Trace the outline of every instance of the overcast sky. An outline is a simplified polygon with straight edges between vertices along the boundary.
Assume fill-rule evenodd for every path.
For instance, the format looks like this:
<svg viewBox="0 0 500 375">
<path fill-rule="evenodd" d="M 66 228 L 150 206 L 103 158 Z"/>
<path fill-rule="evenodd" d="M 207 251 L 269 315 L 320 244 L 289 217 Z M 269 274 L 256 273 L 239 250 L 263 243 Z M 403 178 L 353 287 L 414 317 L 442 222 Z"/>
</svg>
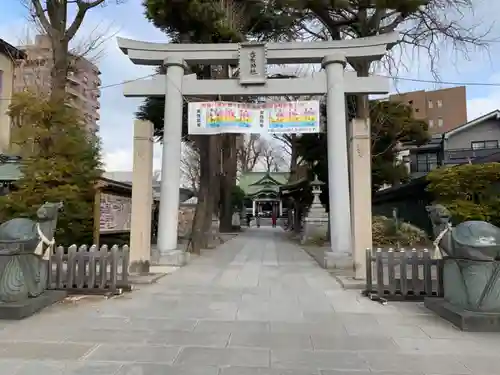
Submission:
<svg viewBox="0 0 500 375">
<path fill-rule="evenodd" d="M 134 66 L 117 47 L 116 36 L 148 41 L 166 41 L 165 35 L 148 23 L 143 15 L 142 0 L 128 0 L 125 4 L 108 6 L 90 11 L 76 39 L 81 40 L 90 34 L 96 29 L 106 33 L 110 36 L 104 47 L 104 56 L 97 62 L 101 71 L 102 84 L 100 133 L 103 143 L 103 157 L 107 170 L 132 170 L 132 144 L 134 113 L 142 100 L 123 98 L 121 86 L 107 87 L 127 80 L 139 78 L 152 73 L 152 68 Z M 470 51 L 470 62 L 464 55 L 454 54 L 443 48 L 437 68 L 443 81 L 452 82 L 472 82 L 499 83 L 499 86 L 475 86 L 471 85 L 467 87 L 467 104 L 469 120 L 500 107 L 500 66 L 494 63 L 500 56 L 500 43 L 491 43 L 488 51 Z M 26 39 L 28 29 L 26 16 L 27 12 L 18 0 L 2 0 L 2 11 L 0 15 L 0 37 L 15 45 Z M 425 53 L 417 55 L 407 55 L 402 58 L 407 68 L 400 69 L 399 76 L 403 77 L 426 80 L 433 80 Z M 474 0 L 477 4 L 474 17 L 470 18 L 469 22 L 479 23 L 486 26 L 491 25 L 494 17 L 500 14 L 500 2 L 496 0 Z M 451 85 L 406 81 L 399 81 L 393 87 L 393 91 L 405 91 L 448 87 Z M 155 146 L 154 167 L 159 170 L 161 157 L 160 146 Z M 487 39 L 500 38 L 500 27 L 495 25 Z"/>
</svg>

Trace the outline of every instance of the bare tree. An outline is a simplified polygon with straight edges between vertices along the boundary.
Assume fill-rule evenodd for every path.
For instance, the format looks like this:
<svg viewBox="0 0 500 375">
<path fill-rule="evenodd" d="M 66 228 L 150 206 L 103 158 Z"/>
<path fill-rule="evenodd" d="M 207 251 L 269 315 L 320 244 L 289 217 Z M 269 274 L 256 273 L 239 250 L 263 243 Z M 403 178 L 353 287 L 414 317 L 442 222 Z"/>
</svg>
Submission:
<svg viewBox="0 0 500 375">
<path fill-rule="evenodd" d="M 404 47 L 409 46 L 414 58 L 424 52 L 429 59 L 432 73 L 438 78 L 437 65 L 444 49 L 449 46 L 467 57 L 470 47 L 487 47 L 488 43 L 487 37 L 492 29 L 482 20 L 474 19 L 474 22 L 467 22 L 466 14 L 470 14 L 470 19 L 474 18 L 474 0 L 403 0 L 385 2 L 385 6 L 377 1 L 353 0 L 339 0 L 328 2 L 313 0 L 302 3 L 284 0 L 284 12 L 289 7 L 288 13 L 297 12 L 302 15 L 302 29 L 312 38 L 322 40 L 336 40 L 369 37 L 399 31 L 401 36 L 399 44 L 407 51 Z M 356 102 L 356 116 L 360 118 L 368 118 L 369 114 L 368 99 L 366 95 L 358 95 Z M 368 76 L 371 66 L 371 61 L 361 60 L 352 65 L 360 76 Z M 390 71 L 397 72 L 404 65 L 391 54 L 385 62 Z"/>
<path fill-rule="evenodd" d="M 285 157 L 289 162 L 290 180 L 293 180 L 298 168 L 301 164 L 302 161 L 298 153 L 298 146 L 300 135 L 296 134 L 286 134 L 282 135 L 273 135 L 273 138 L 280 142 L 281 142 L 281 148 L 282 152 Z"/>
<path fill-rule="evenodd" d="M 238 166 L 241 173 L 251 172 L 255 167 L 260 157 L 262 152 L 261 148 L 260 135 L 258 134 L 251 134 L 249 135 L 241 135 L 241 140 L 238 146 L 237 150 Z"/>
<path fill-rule="evenodd" d="M 29 9 L 32 20 L 42 28 L 51 41 L 53 63 L 51 71 L 51 95 L 52 99 L 63 99 L 66 94 L 66 85 L 70 63 L 69 45 L 80 28 L 88 11 L 92 9 L 106 4 L 106 0 L 24 0 Z M 68 22 L 68 12 L 73 5 L 76 9 L 76 15 L 72 22 Z M 95 50 L 96 46 L 95 43 L 88 44 Z M 114 0 L 118 3 L 124 0 Z"/>
<path fill-rule="evenodd" d="M 284 156 L 281 148 L 276 142 L 268 141 L 261 140 L 261 154 L 263 162 L 267 172 L 279 172 L 286 164 L 286 160 Z"/>
<path fill-rule="evenodd" d="M 200 156 L 198 150 L 192 145 L 188 144 L 184 144 L 181 157 L 181 179 L 186 186 L 188 188 L 193 191 L 195 195 L 199 192 L 200 176 Z"/>
</svg>

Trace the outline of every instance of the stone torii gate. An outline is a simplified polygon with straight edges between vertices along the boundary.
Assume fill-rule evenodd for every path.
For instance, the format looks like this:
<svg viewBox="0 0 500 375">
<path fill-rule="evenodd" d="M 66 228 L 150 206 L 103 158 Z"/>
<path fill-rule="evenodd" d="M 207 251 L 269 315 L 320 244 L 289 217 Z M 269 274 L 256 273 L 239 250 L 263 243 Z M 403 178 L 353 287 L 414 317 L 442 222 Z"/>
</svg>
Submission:
<svg viewBox="0 0 500 375">
<path fill-rule="evenodd" d="M 351 129 L 347 129 L 345 94 L 386 94 L 389 90 L 389 80 L 381 76 L 359 77 L 355 72 L 345 71 L 346 63 L 354 63 L 361 60 L 375 61 L 381 59 L 398 40 L 398 33 L 392 33 L 373 37 L 339 41 L 322 42 L 195 44 L 178 44 L 143 42 L 118 37 L 118 46 L 136 65 L 164 66 L 168 74 L 155 76 L 151 79 L 124 83 L 124 96 L 129 97 L 145 97 L 152 96 L 165 97 L 165 116 L 158 235 L 158 250 L 163 253 L 177 250 L 177 237 L 180 173 L 182 111 L 184 98 L 203 98 L 245 96 L 327 95 L 328 163 L 331 248 L 325 255 L 326 264 L 330 267 L 338 265 L 346 255 L 353 256 L 358 276 L 364 277 L 365 249 L 371 246 L 371 188 L 370 137 L 369 124 L 359 120 L 353 121 Z M 299 64 L 320 62 L 325 70 L 308 77 L 285 79 L 267 79 L 267 64 Z M 184 75 L 193 64 L 227 65 L 239 64 L 239 79 L 198 80 L 194 74 Z"/>
</svg>

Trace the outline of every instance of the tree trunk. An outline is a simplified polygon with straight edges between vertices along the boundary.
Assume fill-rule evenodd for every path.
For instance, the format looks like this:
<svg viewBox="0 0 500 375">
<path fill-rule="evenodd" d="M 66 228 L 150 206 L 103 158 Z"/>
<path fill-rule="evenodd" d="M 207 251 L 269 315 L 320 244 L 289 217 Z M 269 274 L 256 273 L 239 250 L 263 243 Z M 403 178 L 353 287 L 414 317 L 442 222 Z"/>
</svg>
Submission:
<svg viewBox="0 0 500 375">
<path fill-rule="evenodd" d="M 227 233 L 232 231 L 232 218 L 233 214 L 232 199 L 232 191 L 236 182 L 237 163 L 236 152 L 236 141 L 237 135 L 233 134 L 226 134 L 222 136 L 222 166 L 223 173 L 221 177 L 220 215 L 220 222 L 219 231 L 222 233 Z"/>
<path fill-rule="evenodd" d="M 66 95 L 67 78 L 70 60 L 68 52 L 68 43 L 65 39 L 61 40 L 55 36 L 52 37 L 53 61 L 53 65 L 51 71 L 51 89 L 50 98 L 54 101 L 61 101 L 65 99 Z"/>
<path fill-rule="evenodd" d="M 211 182 L 210 157 L 200 157 L 200 179 L 198 195 L 198 200 L 192 225 L 192 231 L 189 251 L 195 254 L 200 254 L 206 242 L 206 236 L 205 227 L 207 212 L 210 211 L 210 184 Z M 201 155 L 210 155 L 210 136 L 199 136 L 194 138 Z"/>
<path fill-rule="evenodd" d="M 204 136 L 208 138 L 208 150 L 207 157 L 209 165 L 209 189 L 208 187 L 209 194 L 204 219 L 204 232 L 205 234 L 203 244 L 206 249 L 209 245 L 209 240 L 211 239 L 212 235 L 213 215 L 216 215 L 218 210 L 218 203 L 220 199 L 220 180 L 218 171 L 220 167 L 220 136 L 216 135 L 211 135 L 207 136 Z"/>
<path fill-rule="evenodd" d="M 293 223 L 294 231 L 295 233 L 300 234 L 301 232 L 301 223 L 302 207 L 301 203 L 297 200 L 294 200 L 294 225 Z"/>
<path fill-rule="evenodd" d="M 297 141 L 297 135 L 295 134 L 291 134 L 290 137 L 290 172 L 289 181 L 294 181 L 297 173 L 298 166 L 298 162 Z"/>
</svg>

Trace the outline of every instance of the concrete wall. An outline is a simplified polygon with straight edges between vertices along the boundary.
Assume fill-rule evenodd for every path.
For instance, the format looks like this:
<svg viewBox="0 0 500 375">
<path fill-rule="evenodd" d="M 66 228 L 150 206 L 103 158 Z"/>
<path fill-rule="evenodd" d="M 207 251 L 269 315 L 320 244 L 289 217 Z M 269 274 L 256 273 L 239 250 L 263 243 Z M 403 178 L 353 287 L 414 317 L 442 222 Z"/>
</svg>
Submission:
<svg viewBox="0 0 500 375">
<path fill-rule="evenodd" d="M 9 149 L 10 140 L 11 124 L 9 116 L 7 114 L 8 109 L 11 102 L 10 99 L 12 95 L 13 88 L 14 68 L 14 62 L 10 56 L 0 53 L 0 126 L 0 153 L 7 153 Z"/>
</svg>

